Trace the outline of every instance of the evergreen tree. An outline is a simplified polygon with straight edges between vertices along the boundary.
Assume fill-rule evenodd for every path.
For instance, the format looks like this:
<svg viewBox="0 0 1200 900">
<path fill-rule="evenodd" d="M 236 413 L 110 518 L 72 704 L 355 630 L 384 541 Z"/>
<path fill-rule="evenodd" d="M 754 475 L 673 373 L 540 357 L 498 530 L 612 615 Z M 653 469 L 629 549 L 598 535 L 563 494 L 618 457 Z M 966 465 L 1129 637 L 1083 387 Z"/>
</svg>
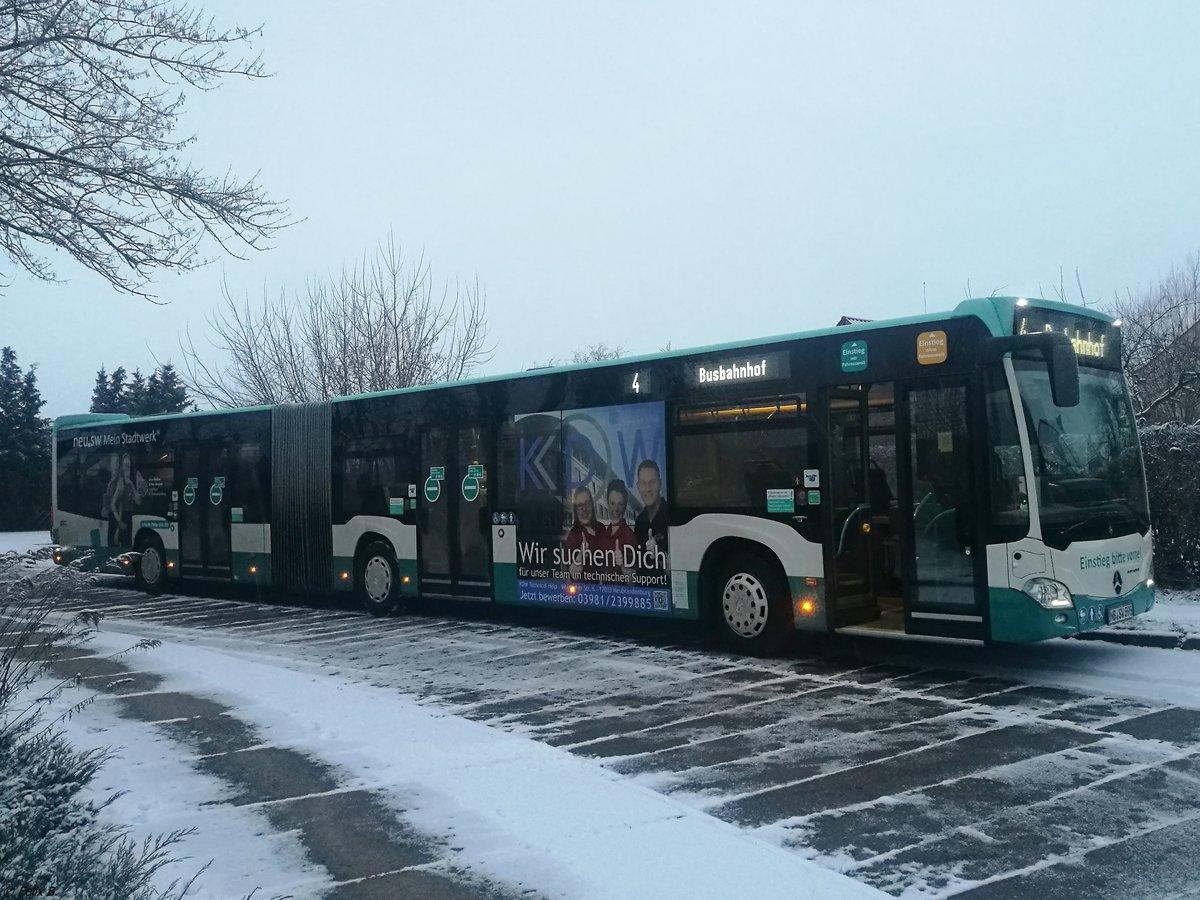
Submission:
<svg viewBox="0 0 1200 900">
<path fill-rule="evenodd" d="M 125 384 L 126 370 L 122 367 L 116 367 L 109 376 L 109 390 L 108 395 L 110 408 L 106 412 L 125 412 L 124 406 Z"/>
<path fill-rule="evenodd" d="M 135 369 L 132 374 L 124 392 L 121 411 L 133 416 L 146 415 L 146 385 L 145 380 L 139 369 Z"/>
<path fill-rule="evenodd" d="M 92 397 L 91 411 L 101 413 L 123 413 L 133 416 L 142 416 L 181 412 L 194 407 L 186 388 L 172 364 L 168 363 L 157 367 L 147 379 L 136 368 L 126 381 L 126 370 L 120 366 L 108 374 L 103 366 L 98 370 Z"/>
<path fill-rule="evenodd" d="M 90 412 L 109 413 L 118 411 L 120 392 L 124 385 L 117 385 L 114 394 L 114 387 L 106 370 L 103 366 L 98 370 L 91 401 Z"/>
<path fill-rule="evenodd" d="M 187 389 L 171 363 L 167 363 L 155 369 L 147 381 L 146 395 L 147 399 L 147 408 L 159 413 L 174 413 L 184 411 L 195 406 L 188 396 Z"/>
<path fill-rule="evenodd" d="M 37 386 L 35 366 L 23 373 L 11 346 L 0 349 L 0 530 L 29 530 L 48 526 L 50 496 L 50 424 L 40 414 L 44 401 Z"/>
</svg>

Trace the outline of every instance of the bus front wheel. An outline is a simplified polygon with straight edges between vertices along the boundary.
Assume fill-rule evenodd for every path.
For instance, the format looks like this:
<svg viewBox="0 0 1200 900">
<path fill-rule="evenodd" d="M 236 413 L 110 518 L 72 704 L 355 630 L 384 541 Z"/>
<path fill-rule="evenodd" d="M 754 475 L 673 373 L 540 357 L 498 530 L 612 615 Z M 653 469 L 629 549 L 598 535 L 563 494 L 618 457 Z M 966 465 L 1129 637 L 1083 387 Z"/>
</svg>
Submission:
<svg viewBox="0 0 1200 900">
<path fill-rule="evenodd" d="M 365 609 L 374 616 L 381 617 L 390 614 L 397 606 L 399 589 L 396 559 L 391 547 L 383 542 L 376 541 L 367 545 L 359 555 L 356 574 L 356 585 Z"/>
<path fill-rule="evenodd" d="M 162 543 L 155 535 L 140 542 L 140 554 L 134 570 L 135 580 L 138 588 L 148 593 L 157 593 L 161 591 L 165 580 L 166 570 L 165 554 Z"/>
<path fill-rule="evenodd" d="M 744 551 L 732 555 L 717 567 L 712 583 L 715 596 L 716 616 L 727 644 L 740 653 L 757 656 L 769 656 L 782 652 L 793 635 L 794 627 L 790 598 L 785 577 L 777 564 L 758 553 Z"/>
</svg>

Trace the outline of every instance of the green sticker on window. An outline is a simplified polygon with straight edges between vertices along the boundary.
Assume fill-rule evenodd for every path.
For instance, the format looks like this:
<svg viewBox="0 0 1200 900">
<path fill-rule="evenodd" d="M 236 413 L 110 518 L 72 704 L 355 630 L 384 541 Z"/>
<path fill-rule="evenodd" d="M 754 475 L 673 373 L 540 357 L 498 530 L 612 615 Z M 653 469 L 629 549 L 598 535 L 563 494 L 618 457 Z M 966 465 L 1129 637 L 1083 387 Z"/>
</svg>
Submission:
<svg viewBox="0 0 1200 900">
<path fill-rule="evenodd" d="M 809 490 L 807 493 L 807 501 L 809 505 L 820 505 L 821 501 L 821 492 L 818 490 Z"/>
<path fill-rule="evenodd" d="M 766 505 L 768 513 L 795 513 L 795 494 L 794 489 L 767 489 L 766 494 Z"/>
<path fill-rule="evenodd" d="M 866 340 L 845 341 L 841 346 L 841 368 L 843 372 L 862 372 L 868 367 L 868 348 Z"/>
</svg>

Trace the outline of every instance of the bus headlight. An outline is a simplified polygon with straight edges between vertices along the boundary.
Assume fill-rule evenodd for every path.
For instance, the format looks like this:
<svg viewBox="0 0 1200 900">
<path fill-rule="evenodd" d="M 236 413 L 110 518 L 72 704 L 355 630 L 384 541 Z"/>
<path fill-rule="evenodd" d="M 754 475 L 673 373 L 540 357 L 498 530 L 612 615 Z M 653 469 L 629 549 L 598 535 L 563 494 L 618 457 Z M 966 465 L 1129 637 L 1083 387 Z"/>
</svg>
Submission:
<svg viewBox="0 0 1200 900">
<path fill-rule="evenodd" d="M 1031 579 L 1025 583 L 1023 590 L 1045 609 L 1061 609 L 1073 607 L 1072 597 L 1068 588 L 1062 583 L 1052 579 L 1039 577 Z"/>
</svg>

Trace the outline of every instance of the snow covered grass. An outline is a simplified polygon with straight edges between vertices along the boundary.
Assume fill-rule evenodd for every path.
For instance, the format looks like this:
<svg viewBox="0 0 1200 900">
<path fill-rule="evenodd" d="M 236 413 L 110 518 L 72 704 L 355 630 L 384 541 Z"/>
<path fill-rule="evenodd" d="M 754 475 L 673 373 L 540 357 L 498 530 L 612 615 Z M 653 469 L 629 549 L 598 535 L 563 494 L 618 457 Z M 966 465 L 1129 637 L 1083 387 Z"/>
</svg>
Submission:
<svg viewBox="0 0 1200 900">
<path fill-rule="evenodd" d="M 164 688 L 211 696 L 235 708 L 273 743 L 296 749 L 340 767 L 352 783 L 385 793 L 415 826 L 456 848 L 453 863 L 493 880 L 528 887 L 547 897 L 607 900 L 612 897 L 715 898 L 736 897 L 843 900 L 884 895 L 669 797 L 652 792 L 571 753 L 424 706 L 397 692 L 272 662 L 178 643 L 166 643 L 146 660 L 146 667 L 166 676 Z M 131 641 L 131 636 L 107 632 L 96 637 L 98 647 L 117 648 Z"/>
<path fill-rule="evenodd" d="M 23 554 L 31 550 L 50 546 L 50 536 L 48 531 L 37 531 L 35 532 L 0 532 L 0 556 L 10 553 Z"/>
<path fill-rule="evenodd" d="M 225 900 L 252 895 L 258 900 L 268 900 L 272 895 L 317 896 L 333 884 L 328 873 L 309 861 L 294 832 L 275 833 L 260 808 L 228 806 L 228 787 L 215 777 L 198 772 L 182 758 L 179 746 L 154 725 L 120 718 L 107 702 L 96 703 L 59 725 L 62 734 L 72 746 L 83 752 L 103 752 L 107 760 L 88 786 L 82 789 L 79 796 L 100 805 L 98 821 L 117 829 L 136 822 L 140 828 L 182 833 L 168 860 L 152 874 L 151 883 L 164 891 L 175 881 L 187 881 L 199 873 L 187 895 L 190 900 Z M 60 711 L 78 691 L 69 691 L 53 708 Z"/>
<path fill-rule="evenodd" d="M 1110 630 L 1131 630 L 1193 635 L 1200 635 L 1200 589 L 1184 590 L 1161 589 L 1157 590 L 1155 607 L 1145 614 L 1112 626 Z"/>
</svg>

